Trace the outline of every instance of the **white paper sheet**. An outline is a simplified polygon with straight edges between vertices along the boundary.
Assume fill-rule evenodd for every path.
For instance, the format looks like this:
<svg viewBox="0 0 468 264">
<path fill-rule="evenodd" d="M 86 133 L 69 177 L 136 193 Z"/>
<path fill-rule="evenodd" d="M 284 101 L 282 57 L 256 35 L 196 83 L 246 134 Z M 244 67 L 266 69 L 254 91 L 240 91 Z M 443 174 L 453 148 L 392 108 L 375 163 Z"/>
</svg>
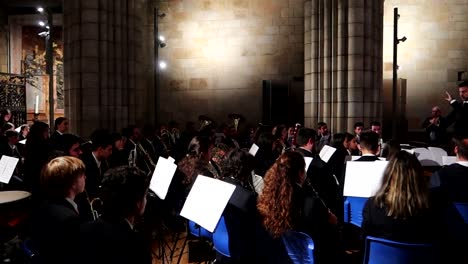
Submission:
<svg viewBox="0 0 468 264">
<path fill-rule="evenodd" d="M 175 159 L 170 156 L 166 159 L 173 163 L 175 163 Z"/>
<path fill-rule="evenodd" d="M 442 165 L 445 166 L 450 165 L 457 162 L 457 157 L 455 156 L 442 156 Z"/>
<path fill-rule="evenodd" d="M 256 191 L 256 193 L 260 195 L 262 193 L 264 185 L 264 181 L 262 177 L 258 175 L 254 174 L 252 175 L 252 179 L 255 191 Z"/>
<path fill-rule="evenodd" d="M 161 199 L 164 200 L 166 196 L 173 177 L 177 167 L 173 162 L 169 160 L 162 157 L 159 157 L 157 164 L 152 176 L 149 188 Z"/>
<path fill-rule="evenodd" d="M 416 155 L 422 166 L 439 166 L 439 164 L 436 160 L 435 162 L 432 152 L 425 148 L 414 148 L 413 150 Z"/>
<path fill-rule="evenodd" d="M 20 144 L 26 144 L 26 139 L 19 141 Z"/>
<path fill-rule="evenodd" d="M 216 227 L 221 216 L 225 208 L 235 189 L 235 185 L 201 175 L 198 176 L 191 190 L 181 211 L 180 215 L 188 219 L 193 221 L 211 232 L 213 232 Z"/>
<path fill-rule="evenodd" d="M 442 166 L 443 164 L 442 156 L 447 156 L 447 152 L 441 148 L 433 147 L 428 147 L 428 149 L 431 153 L 434 161 L 438 163 L 439 166 Z"/>
<path fill-rule="evenodd" d="M 388 163 L 387 161 L 363 162 L 347 162 L 346 169 L 345 181 L 344 186 L 344 196 L 363 197 L 367 198 L 373 196 L 380 187 L 383 176 L 383 173 Z"/>
<path fill-rule="evenodd" d="M 13 174 L 17 164 L 19 160 L 18 158 L 10 157 L 5 155 L 4 154 L 0 160 L 0 182 L 8 184 Z"/>
<path fill-rule="evenodd" d="M 313 159 L 314 158 L 308 157 L 304 157 L 305 163 L 305 171 L 307 172 L 310 165 Z"/>
<path fill-rule="evenodd" d="M 414 150 L 412 149 L 402 149 L 402 151 L 404 151 L 408 152 L 408 153 L 413 155 L 414 154 Z"/>
<path fill-rule="evenodd" d="M 254 143 L 251 147 L 249 151 L 250 154 L 254 156 L 255 156 L 259 149 L 259 147 Z"/>
<path fill-rule="evenodd" d="M 336 148 L 325 145 L 321 150 L 319 155 L 322 160 L 327 163 L 333 154 L 336 150 Z"/>
</svg>

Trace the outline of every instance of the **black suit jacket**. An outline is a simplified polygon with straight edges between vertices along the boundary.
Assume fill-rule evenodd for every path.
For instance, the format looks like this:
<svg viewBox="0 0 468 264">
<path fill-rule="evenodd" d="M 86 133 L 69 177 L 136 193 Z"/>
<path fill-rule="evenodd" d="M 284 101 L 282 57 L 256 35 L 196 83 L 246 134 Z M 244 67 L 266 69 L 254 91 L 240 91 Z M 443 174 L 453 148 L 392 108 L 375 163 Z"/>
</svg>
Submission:
<svg viewBox="0 0 468 264">
<path fill-rule="evenodd" d="M 79 252 L 77 255 L 80 263 L 95 264 L 107 263 L 120 264 L 128 264 L 132 263 L 139 264 L 152 264 L 151 246 L 148 240 L 141 234 L 131 229 L 129 225 L 124 219 L 118 220 L 107 220 L 102 218 L 96 221 L 83 224 L 80 228 L 80 239 Z"/>
<path fill-rule="evenodd" d="M 455 101 L 455 102 L 451 104 L 451 105 L 453 109 L 451 113 L 447 116 L 448 125 L 450 125 L 454 122 L 454 128 L 455 134 L 462 135 L 466 135 L 468 132 L 468 103 L 466 103 Z"/>
<path fill-rule="evenodd" d="M 81 221 L 78 213 L 72 205 L 66 199 L 58 199 L 45 202 L 33 213 L 32 230 L 32 234 L 31 235 L 33 244 L 39 251 L 39 256 L 42 263 L 66 263 L 74 257 L 74 251 L 76 247 L 75 243 L 78 239 L 78 232 L 80 221 Z"/>
<path fill-rule="evenodd" d="M 358 159 L 354 161 L 377 161 L 380 159 L 376 156 L 362 156 Z"/>
<path fill-rule="evenodd" d="M 468 167 L 456 163 L 448 166 L 444 166 L 431 177 L 431 183 L 432 187 L 438 187 L 443 195 L 451 201 L 456 202 L 468 202 Z"/>
</svg>

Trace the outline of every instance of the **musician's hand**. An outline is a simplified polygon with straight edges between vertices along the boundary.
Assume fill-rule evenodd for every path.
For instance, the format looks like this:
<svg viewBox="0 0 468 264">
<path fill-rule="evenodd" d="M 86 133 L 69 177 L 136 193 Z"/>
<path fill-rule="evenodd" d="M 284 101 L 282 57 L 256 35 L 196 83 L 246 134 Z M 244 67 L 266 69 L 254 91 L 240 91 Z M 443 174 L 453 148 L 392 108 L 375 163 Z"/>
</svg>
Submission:
<svg viewBox="0 0 468 264">
<path fill-rule="evenodd" d="M 446 91 L 446 93 L 445 91 L 446 95 L 444 99 L 449 102 L 451 102 L 453 99 L 451 95 L 449 95 L 451 94 Z"/>
<path fill-rule="evenodd" d="M 336 225 L 338 224 L 338 220 L 336 216 L 337 215 L 335 215 L 330 211 L 328 211 L 328 223 L 332 225 Z"/>
</svg>

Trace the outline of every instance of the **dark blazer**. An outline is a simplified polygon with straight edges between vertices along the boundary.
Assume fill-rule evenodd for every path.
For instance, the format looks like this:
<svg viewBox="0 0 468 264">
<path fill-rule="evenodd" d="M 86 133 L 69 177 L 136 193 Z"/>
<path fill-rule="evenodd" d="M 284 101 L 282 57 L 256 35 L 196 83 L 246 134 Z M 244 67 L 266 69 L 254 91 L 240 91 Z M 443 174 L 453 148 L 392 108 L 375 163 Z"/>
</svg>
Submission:
<svg viewBox="0 0 468 264">
<path fill-rule="evenodd" d="M 45 202 L 33 213 L 32 222 L 32 230 L 31 235 L 33 244 L 38 250 L 41 263 L 67 263 L 75 254 L 75 243 L 78 239 L 78 232 L 80 221 L 79 214 L 71 204 L 66 199 L 58 199 Z"/>
<path fill-rule="evenodd" d="M 453 109 L 451 113 L 446 117 L 448 122 L 447 124 L 450 125 L 454 122 L 454 128 L 455 134 L 464 134 L 468 133 L 468 103 L 465 103 L 456 101 L 451 104 L 451 105 Z"/>
<path fill-rule="evenodd" d="M 107 165 L 105 161 L 101 161 L 101 168 L 98 168 L 96 161 L 93 156 L 91 151 L 87 153 L 84 153 L 81 158 L 84 163 L 86 167 L 86 189 L 88 193 L 88 194 L 91 198 L 95 197 L 98 193 L 98 189 L 100 185 L 102 178 L 103 175 L 107 169 Z"/>
<path fill-rule="evenodd" d="M 373 236 L 403 242 L 424 243 L 433 242 L 436 238 L 434 230 L 440 227 L 435 221 L 437 218 L 430 209 L 421 212 L 417 215 L 406 219 L 395 219 L 391 216 L 387 216 L 387 210 L 385 207 L 381 208 L 375 204 L 373 196 L 366 203 L 363 210 L 363 219 L 362 228 L 365 236 Z"/>
<path fill-rule="evenodd" d="M 99 219 L 99 220 L 81 225 L 80 232 L 79 253 L 75 255 L 80 259 L 79 263 L 98 264 L 104 263 L 123 264 L 152 264 L 151 246 L 149 242 L 141 233 L 134 231 L 124 219 L 112 221 L 112 220 Z"/>
<path fill-rule="evenodd" d="M 441 116 L 440 118 L 439 116 L 439 124 L 437 125 L 431 124 L 430 121 L 433 118 L 428 116 L 422 124 L 422 126 L 425 130 L 427 143 L 428 142 L 439 144 L 445 143 L 447 140 L 447 135 L 446 130 L 448 126 L 448 124 L 447 119 Z M 434 139 L 431 139 L 430 134 L 434 132 Z"/>
<path fill-rule="evenodd" d="M 432 187 L 439 187 L 442 194 L 446 197 L 451 201 L 456 202 L 468 202 L 468 167 L 456 163 L 448 166 L 444 166 L 431 177 L 431 183 Z"/>
<path fill-rule="evenodd" d="M 362 156 L 358 159 L 354 161 L 377 161 L 380 159 L 376 156 Z"/>
</svg>

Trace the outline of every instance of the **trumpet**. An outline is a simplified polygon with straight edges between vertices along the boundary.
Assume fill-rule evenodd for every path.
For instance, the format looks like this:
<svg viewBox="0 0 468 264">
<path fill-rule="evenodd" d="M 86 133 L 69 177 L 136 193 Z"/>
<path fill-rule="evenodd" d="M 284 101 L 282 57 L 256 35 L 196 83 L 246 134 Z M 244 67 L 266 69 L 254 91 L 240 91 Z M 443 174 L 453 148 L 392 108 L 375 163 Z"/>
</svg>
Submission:
<svg viewBox="0 0 468 264">
<path fill-rule="evenodd" d="M 88 194 L 86 190 L 84 191 L 85 193 L 86 199 L 90 207 L 91 214 L 93 218 L 93 220 L 97 220 L 100 216 L 99 212 L 94 208 L 94 204 L 95 202 L 99 202 L 102 207 L 102 201 L 101 199 L 97 197 L 91 200 L 90 199 Z"/>
<path fill-rule="evenodd" d="M 213 120 L 207 116 L 205 115 L 201 115 L 199 116 L 200 126 L 199 131 L 200 131 L 206 127 L 212 124 L 213 122 Z"/>
</svg>

